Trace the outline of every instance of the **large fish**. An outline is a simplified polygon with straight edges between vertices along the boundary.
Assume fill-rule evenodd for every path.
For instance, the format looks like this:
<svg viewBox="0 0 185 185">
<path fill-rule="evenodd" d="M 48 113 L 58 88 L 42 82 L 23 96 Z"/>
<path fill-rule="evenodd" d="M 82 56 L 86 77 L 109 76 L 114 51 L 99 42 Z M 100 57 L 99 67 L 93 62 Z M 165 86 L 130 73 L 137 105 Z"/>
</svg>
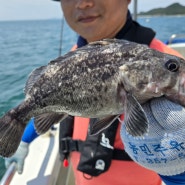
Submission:
<svg viewBox="0 0 185 185">
<path fill-rule="evenodd" d="M 115 119 L 119 119 L 120 114 L 125 113 L 125 121 L 127 132 L 134 136 L 141 136 L 147 132 L 148 128 L 147 118 L 140 104 L 141 104 L 152 98 L 156 97 L 165 96 L 171 100 L 179 103 L 184 106 L 185 104 L 185 61 L 180 58 L 153 50 L 144 45 L 134 43 L 123 40 L 109 39 L 104 40 L 95 42 L 67 54 L 52 61 L 47 65 L 34 70 L 30 75 L 25 86 L 25 100 L 20 104 L 5 114 L 0 120 L 0 155 L 7 157 L 12 155 L 16 150 L 18 146 L 25 127 L 30 118 L 34 117 L 35 123 L 35 127 L 38 133 L 44 133 L 54 124 L 59 122 L 64 119 L 69 115 L 94 118 L 99 118 L 92 128 L 92 134 L 111 124 Z"/>
</svg>

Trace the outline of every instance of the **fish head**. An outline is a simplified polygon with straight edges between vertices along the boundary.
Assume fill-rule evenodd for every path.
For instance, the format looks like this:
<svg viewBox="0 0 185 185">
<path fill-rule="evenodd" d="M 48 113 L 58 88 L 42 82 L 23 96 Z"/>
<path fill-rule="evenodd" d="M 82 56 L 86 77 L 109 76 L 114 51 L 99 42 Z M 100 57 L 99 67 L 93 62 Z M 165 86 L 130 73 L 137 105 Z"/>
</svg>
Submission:
<svg viewBox="0 0 185 185">
<path fill-rule="evenodd" d="M 126 63 L 120 67 L 121 76 L 121 80 L 123 80 L 123 83 L 127 92 L 131 92 L 136 98 L 140 103 L 144 103 L 150 99 L 156 97 L 165 96 L 172 100 L 181 104 L 181 105 L 185 105 L 185 96 L 184 91 L 185 93 L 185 60 L 179 57 L 167 54 L 148 48 L 149 49 L 144 50 L 136 55 L 130 62 Z"/>
<path fill-rule="evenodd" d="M 182 58 L 181 58 L 174 56 L 171 55 L 167 56 L 167 60 L 168 59 L 166 63 L 165 62 L 165 67 L 169 73 L 170 78 L 171 76 L 171 81 L 169 81 L 169 86 L 165 87 L 163 91 L 165 96 L 171 100 L 182 105 L 183 106 L 185 106 L 185 60 Z M 170 85 L 171 83 L 171 87 Z"/>
</svg>

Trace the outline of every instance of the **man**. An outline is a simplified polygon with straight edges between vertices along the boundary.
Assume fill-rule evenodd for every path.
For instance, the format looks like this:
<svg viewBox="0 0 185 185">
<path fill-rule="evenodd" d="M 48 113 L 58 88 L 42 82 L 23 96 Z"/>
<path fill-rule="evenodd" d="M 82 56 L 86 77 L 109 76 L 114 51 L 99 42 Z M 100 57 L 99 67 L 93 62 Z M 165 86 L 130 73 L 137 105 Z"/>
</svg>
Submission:
<svg viewBox="0 0 185 185">
<path fill-rule="evenodd" d="M 71 160 L 73 167 L 75 179 L 77 185 L 93 185 L 97 184 L 106 185 L 145 185 L 143 184 L 152 185 L 161 185 L 161 180 L 157 174 L 140 166 L 132 161 L 126 154 L 122 156 L 124 152 L 122 142 L 120 138 L 120 124 L 118 121 L 111 125 L 115 125 L 118 127 L 110 128 L 115 130 L 110 138 L 103 138 L 103 135 L 98 136 L 93 138 L 87 135 L 89 121 L 93 121 L 86 118 L 75 117 L 75 118 L 70 117 L 69 119 L 74 123 L 70 129 L 74 128 L 71 134 L 73 139 L 70 142 L 79 140 L 83 143 L 83 147 L 79 144 L 80 151 L 71 152 Z M 77 43 L 77 47 L 82 47 L 90 42 L 100 40 L 106 38 L 111 38 L 124 39 L 135 42 L 148 45 L 152 48 L 160 50 L 160 51 L 178 55 L 178 53 L 165 46 L 161 41 L 154 39 L 155 33 L 151 29 L 140 26 L 140 25 L 132 20 L 128 7 L 130 0 L 61 0 L 61 5 L 66 21 L 72 29 L 80 35 Z M 33 127 L 33 120 L 31 125 L 29 124 L 23 136 L 22 141 L 15 155 L 11 159 L 7 159 L 6 162 L 7 166 L 13 159 L 18 161 L 18 169 L 20 173 L 22 172 L 23 164 L 25 158 L 28 152 L 21 152 L 22 149 L 28 148 L 29 143 L 36 137 Z M 105 152 L 104 160 L 107 156 L 108 159 L 105 164 L 101 161 L 96 160 L 97 156 L 84 159 L 88 150 L 94 156 L 100 148 L 98 144 L 99 142 L 99 137 L 103 140 L 108 139 L 112 141 L 115 149 L 112 153 L 107 153 L 104 148 L 101 148 L 100 155 Z M 61 137 L 65 142 L 66 139 L 61 132 Z M 69 157 L 64 155 L 64 161 Z M 93 178 L 87 178 L 87 173 Z M 118 155 L 115 155 L 114 151 L 117 151 Z M 110 133 L 109 129 L 105 132 Z M 94 162 L 100 162 L 94 165 Z M 106 169 L 103 167 L 107 165 Z M 67 126 L 70 123 L 66 123 Z M 63 155 L 63 151 L 61 151 L 62 155 Z M 61 124 L 61 126 L 65 124 Z"/>
</svg>

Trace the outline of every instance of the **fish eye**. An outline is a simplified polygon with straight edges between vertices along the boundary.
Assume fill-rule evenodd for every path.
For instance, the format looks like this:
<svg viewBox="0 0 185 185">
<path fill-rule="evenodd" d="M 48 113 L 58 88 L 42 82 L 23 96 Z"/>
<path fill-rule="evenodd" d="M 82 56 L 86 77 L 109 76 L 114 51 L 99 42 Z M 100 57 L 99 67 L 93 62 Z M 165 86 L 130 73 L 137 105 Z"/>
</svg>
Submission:
<svg viewBox="0 0 185 185">
<path fill-rule="evenodd" d="M 169 59 L 165 64 L 165 66 L 169 71 L 173 72 L 177 72 L 179 68 L 179 64 L 177 60 L 173 59 Z"/>
</svg>

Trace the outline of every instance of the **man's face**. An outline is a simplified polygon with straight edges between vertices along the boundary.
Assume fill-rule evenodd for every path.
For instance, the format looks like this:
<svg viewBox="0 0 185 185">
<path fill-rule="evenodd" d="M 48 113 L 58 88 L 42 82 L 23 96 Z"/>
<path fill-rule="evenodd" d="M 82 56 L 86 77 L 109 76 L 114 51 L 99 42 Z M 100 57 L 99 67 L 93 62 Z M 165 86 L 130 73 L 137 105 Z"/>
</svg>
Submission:
<svg viewBox="0 0 185 185">
<path fill-rule="evenodd" d="M 131 0 L 61 0 L 61 6 L 66 20 L 71 28 L 76 32 L 83 37 L 89 42 L 100 40 L 104 38 L 113 38 L 120 29 L 122 28 L 126 21 L 127 11 L 128 5 L 130 1 Z"/>
</svg>

